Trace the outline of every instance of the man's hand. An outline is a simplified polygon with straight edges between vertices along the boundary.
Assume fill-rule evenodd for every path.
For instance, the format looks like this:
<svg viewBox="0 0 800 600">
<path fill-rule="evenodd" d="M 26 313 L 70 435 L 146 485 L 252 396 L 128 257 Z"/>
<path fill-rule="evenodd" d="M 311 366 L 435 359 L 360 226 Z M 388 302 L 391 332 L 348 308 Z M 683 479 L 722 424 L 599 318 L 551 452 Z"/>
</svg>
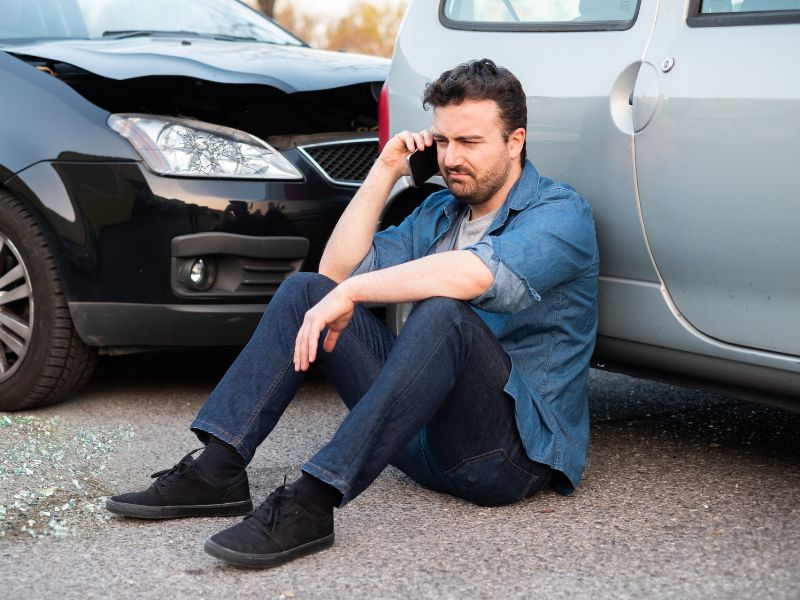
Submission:
<svg viewBox="0 0 800 600">
<path fill-rule="evenodd" d="M 423 150 L 433 144 L 433 139 L 431 129 L 426 129 L 416 133 L 408 131 L 403 131 L 390 138 L 379 156 L 379 162 L 393 170 L 397 179 L 401 176 L 409 174 L 406 158 L 410 153 L 419 150 Z"/>
<path fill-rule="evenodd" d="M 322 348 L 327 352 L 333 351 L 340 334 L 349 323 L 353 315 L 356 304 L 348 295 L 344 285 L 339 285 L 307 312 L 296 339 L 294 358 L 295 371 L 306 371 L 311 363 L 315 361 L 317 353 L 319 337 L 325 328 L 329 329 Z"/>
</svg>

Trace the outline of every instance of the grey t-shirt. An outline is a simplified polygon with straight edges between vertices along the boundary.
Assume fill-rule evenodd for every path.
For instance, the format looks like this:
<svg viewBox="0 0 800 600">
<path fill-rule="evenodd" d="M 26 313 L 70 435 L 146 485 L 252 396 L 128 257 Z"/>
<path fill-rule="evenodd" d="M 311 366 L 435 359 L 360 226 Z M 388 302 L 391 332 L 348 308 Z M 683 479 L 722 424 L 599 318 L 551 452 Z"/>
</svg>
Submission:
<svg viewBox="0 0 800 600">
<path fill-rule="evenodd" d="M 468 207 L 464 207 L 459 215 L 456 223 L 438 243 L 435 252 L 436 253 L 459 249 L 466 247 L 481 240 L 494 218 L 499 208 L 484 216 L 470 221 L 468 217 L 471 211 Z M 394 326 L 398 331 L 407 318 L 415 303 L 398 303 L 393 315 Z"/>
<path fill-rule="evenodd" d="M 460 214 L 456 226 L 452 227 L 437 245 L 436 252 L 440 252 L 461 249 L 481 240 L 494 218 L 499 208 L 477 219 L 469 220 L 468 217 L 470 209 L 465 207 Z"/>
</svg>

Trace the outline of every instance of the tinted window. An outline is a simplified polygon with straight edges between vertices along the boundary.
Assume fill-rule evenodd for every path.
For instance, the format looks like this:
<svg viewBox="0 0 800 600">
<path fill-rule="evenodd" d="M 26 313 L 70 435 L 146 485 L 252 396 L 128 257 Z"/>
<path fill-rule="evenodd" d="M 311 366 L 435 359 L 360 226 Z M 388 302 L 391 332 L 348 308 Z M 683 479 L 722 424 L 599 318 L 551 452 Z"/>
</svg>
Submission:
<svg viewBox="0 0 800 600">
<path fill-rule="evenodd" d="M 686 21 L 690 27 L 714 27 L 775 25 L 791 23 L 800 23 L 800 0 L 691 0 Z"/>
<path fill-rule="evenodd" d="M 790 10 L 800 9 L 800 0 L 703 0 L 701 7 L 701 13 L 707 14 L 718 13 Z"/>
<path fill-rule="evenodd" d="M 638 4 L 637 0 L 445 0 L 443 7 L 443 16 L 453 22 L 470 23 L 543 24 L 579 22 L 583 21 L 600 22 L 628 22 L 634 18 Z"/>
</svg>

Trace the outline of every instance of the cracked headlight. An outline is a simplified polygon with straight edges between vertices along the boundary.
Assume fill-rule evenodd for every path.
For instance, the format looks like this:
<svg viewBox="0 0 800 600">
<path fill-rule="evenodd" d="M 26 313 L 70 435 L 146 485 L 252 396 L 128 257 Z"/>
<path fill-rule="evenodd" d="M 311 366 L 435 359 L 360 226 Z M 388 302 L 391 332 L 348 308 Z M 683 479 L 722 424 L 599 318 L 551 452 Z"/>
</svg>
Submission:
<svg viewBox="0 0 800 600">
<path fill-rule="evenodd" d="M 142 157 L 148 168 L 157 174 L 190 177 L 237 178 L 287 180 L 302 180 L 302 175 L 291 163 L 276 150 L 265 142 L 247 133 L 238 130 L 193 120 L 140 114 L 112 114 L 108 119 L 108 125 L 129 141 Z"/>
</svg>

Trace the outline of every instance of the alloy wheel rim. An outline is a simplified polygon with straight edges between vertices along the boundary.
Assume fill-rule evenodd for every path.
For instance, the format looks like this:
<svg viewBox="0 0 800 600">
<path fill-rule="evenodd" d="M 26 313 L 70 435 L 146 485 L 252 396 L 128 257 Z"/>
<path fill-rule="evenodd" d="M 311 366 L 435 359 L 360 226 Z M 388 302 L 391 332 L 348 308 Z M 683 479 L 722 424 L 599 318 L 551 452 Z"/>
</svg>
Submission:
<svg viewBox="0 0 800 600">
<path fill-rule="evenodd" d="M 27 269 L 17 249 L 9 239 L 0 232 L 0 382 L 9 379 L 21 365 L 29 349 L 32 336 L 34 315 L 34 304 L 30 279 Z"/>
</svg>

